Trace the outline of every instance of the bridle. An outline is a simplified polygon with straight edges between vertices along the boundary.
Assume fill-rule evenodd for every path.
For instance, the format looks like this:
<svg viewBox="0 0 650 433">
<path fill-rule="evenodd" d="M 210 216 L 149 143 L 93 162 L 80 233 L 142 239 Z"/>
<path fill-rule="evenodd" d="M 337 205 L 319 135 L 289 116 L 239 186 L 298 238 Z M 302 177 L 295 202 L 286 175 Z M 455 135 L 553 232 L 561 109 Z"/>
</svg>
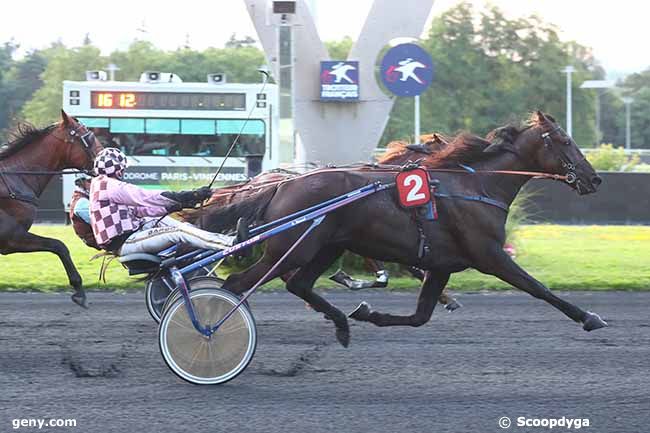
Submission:
<svg viewBox="0 0 650 433">
<path fill-rule="evenodd" d="M 78 137 L 82 147 L 88 158 L 91 162 L 95 160 L 96 155 L 93 149 L 96 138 L 93 132 L 84 125 L 79 122 L 76 128 L 66 129 L 67 133 L 63 137 L 59 136 L 55 133 L 52 135 L 56 138 L 69 144 L 74 144 L 76 140 L 74 139 Z"/>
<path fill-rule="evenodd" d="M 560 126 L 557 126 L 553 129 L 541 134 L 542 140 L 543 138 L 545 148 L 550 149 L 553 154 L 558 158 L 562 165 L 567 171 L 565 181 L 569 184 L 574 184 L 577 180 L 576 165 L 566 153 L 563 149 L 564 146 L 568 146 L 573 142 L 570 136 L 563 131 Z M 567 138 L 562 144 L 562 147 L 555 145 L 550 137 L 561 130 Z"/>
</svg>

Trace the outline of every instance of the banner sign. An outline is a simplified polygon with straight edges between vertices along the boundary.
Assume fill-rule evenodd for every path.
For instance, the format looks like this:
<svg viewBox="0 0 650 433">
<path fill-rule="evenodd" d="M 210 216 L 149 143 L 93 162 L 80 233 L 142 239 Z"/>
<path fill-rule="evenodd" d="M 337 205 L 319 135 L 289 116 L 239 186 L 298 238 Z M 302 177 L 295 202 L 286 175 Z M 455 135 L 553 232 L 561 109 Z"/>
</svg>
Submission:
<svg viewBox="0 0 650 433">
<path fill-rule="evenodd" d="M 124 181 L 138 185 L 145 188 L 162 189 L 172 189 L 177 190 L 186 189 L 190 189 L 209 184 L 216 171 L 216 167 L 193 167 L 147 166 L 131 166 L 125 172 L 124 177 Z M 216 182 L 217 186 L 220 185 L 244 182 L 248 179 L 244 172 L 244 167 L 224 167 L 217 177 Z"/>
<path fill-rule="evenodd" d="M 359 100 L 359 61 L 322 61 L 320 71 L 320 99 L 324 101 L 355 101 Z"/>
<path fill-rule="evenodd" d="M 416 96 L 421 94 L 428 88 L 432 81 L 434 76 L 434 69 L 432 60 L 430 56 L 424 49 L 417 45 L 412 43 L 407 43 L 398 45 L 388 50 L 382 60 L 380 70 L 381 78 L 383 83 L 389 91 L 398 96 Z"/>
</svg>

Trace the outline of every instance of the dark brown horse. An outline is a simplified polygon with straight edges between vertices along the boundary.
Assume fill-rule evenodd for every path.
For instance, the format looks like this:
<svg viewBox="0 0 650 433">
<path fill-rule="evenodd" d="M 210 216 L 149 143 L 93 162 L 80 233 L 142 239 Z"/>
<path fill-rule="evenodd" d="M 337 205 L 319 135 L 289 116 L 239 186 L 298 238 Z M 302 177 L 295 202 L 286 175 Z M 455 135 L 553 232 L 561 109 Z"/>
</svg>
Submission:
<svg viewBox="0 0 650 433">
<path fill-rule="evenodd" d="M 68 249 L 61 241 L 28 233 L 37 212 L 38 199 L 54 173 L 67 168 L 86 169 L 92 168 L 94 157 L 102 148 L 100 143 L 86 127 L 67 115 L 62 110 L 62 122 L 40 129 L 25 125 L 19 128 L 14 140 L 0 148 L 0 254 L 8 254 L 26 252 L 47 251 L 56 254 L 62 262 L 74 291 L 72 298 L 75 303 L 86 307 L 86 297 L 82 285 L 82 280 L 71 259 Z"/>
<path fill-rule="evenodd" d="M 333 320 L 338 340 L 345 346 L 349 341 L 349 327 L 346 315 L 312 290 L 314 282 L 345 250 L 376 259 L 416 266 L 426 270 L 427 274 L 419 293 L 416 310 L 412 315 L 402 316 L 374 311 L 363 302 L 350 316 L 356 320 L 370 322 L 378 326 L 408 325 L 420 327 L 430 319 L 437 299 L 452 274 L 470 268 L 492 275 L 554 306 L 574 321 L 582 323 L 585 330 L 594 330 L 608 325 L 598 315 L 584 310 L 558 297 L 514 262 L 503 249 L 507 214 L 501 207 L 475 201 L 450 198 L 438 199 L 439 220 L 424 222 L 423 229 L 432 251 L 423 257 L 418 256 L 419 234 L 409 212 L 399 207 L 394 190 L 384 190 L 330 213 L 318 228 L 311 233 L 268 278 L 273 278 L 295 268 L 300 268 L 287 283 L 287 289 Z M 468 135 L 461 135 L 450 145 L 426 158 L 422 163 L 431 169 L 458 168 L 458 164 L 471 165 L 478 173 L 432 172 L 439 180 L 441 192 L 485 197 L 509 205 L 530 176 L 481 173 L 477 171 L 512 170 L 531 170 L 568 176 L 571 187 L 581 194 L 594 193 L 601 180 L 570 137 L 549 117 L 540 112 L 535 112 L 525 127 L 506 126 L 489 135 L 492 142 Z M 391 183 L 395 173 L 348 171 L 324 171 L 283 183 L 279 188 L 271 188 L 249 199 L 221 209 L 208 208 L 208 228 L 217 231 L 221 221 L 255 213 L 264 222 L 272 221 L 372 182 Z M 242 293 L 268 272 L 307 227 L 303 225 L 272 238 L 267 242 L 264 256 L 250 268 L 227 279 L 225 287 L 236 293 Z"/>
</svg>

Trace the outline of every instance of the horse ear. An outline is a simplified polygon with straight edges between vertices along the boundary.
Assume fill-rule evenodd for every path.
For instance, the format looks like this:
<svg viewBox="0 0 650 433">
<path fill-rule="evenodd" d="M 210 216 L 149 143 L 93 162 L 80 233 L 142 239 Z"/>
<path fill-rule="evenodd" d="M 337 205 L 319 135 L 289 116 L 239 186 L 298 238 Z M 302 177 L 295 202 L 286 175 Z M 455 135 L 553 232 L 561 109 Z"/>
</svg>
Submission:
<svg viewBox="0 0 650 433">
<path fill-rule="evenodd" d="M 433 133 L 432 136 L 432 140 L 437 143 L 440 144 L 445 145 L 449 143 L 438 133 Z"/>
<path fill-rule="evenodd" d="M 546 116 L 542 111 L 538 110 L 537 109 L 534 113 L 534 119 L 535 123 L 539 123 L 540 124 L 547 122 L 548 120 Z"/>
<path fill-rule="evenodd" d="M 61 109 L 62 123 L 64 127 L 67 127 L 71 122 L 70 118 L 69 117 L 63 109 Z"/>
</svg>

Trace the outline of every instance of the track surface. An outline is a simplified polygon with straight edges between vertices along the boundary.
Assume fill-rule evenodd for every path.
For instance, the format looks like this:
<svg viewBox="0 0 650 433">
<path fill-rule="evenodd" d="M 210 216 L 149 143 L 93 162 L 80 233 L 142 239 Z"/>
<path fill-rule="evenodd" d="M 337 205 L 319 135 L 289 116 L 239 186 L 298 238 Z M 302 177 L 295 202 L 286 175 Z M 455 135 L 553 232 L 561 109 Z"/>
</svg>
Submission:
<svg viewBox="0 0 650 433">
<path fill-rule="evenodd" d="M 333 326 L 288 293 L 257 294 L 250 304 L 258 322 L 259 342 L 256 358 L 244 373 L 226 385 L 209 387 L 192 386 L 176 378 L 167 368 L 158 352 L 156 327 L 147 314 L 141 294 L 90 293 L 91 307 L 85 312 L 71 303 L 67 295 L 0 293 L 0 431 L 39 431 L 35 428 L 12 429 L 12 418 L 77 418 L 77 428 L 53 428 L 40 431 L 119 432 L 385 432 L 498 432 L 497 419 L 506 415 L 514 421 L 509 431 L 549 432 L 549 428 L 516 427 L 516 417 L 589 418 L 590 426 L 580 429 L 587 432 L 647 432 L 650 421 L 650 352 L 649 293 L 570 293 L 562 295 L 586 309 L 600 313 L 612 326 L 588 333 L 543 302 L 522 294 L 461 294 L 462 309 L 450 314 L 438 307 L 431 322 L 420 328 L 377 328 L 368 324 L 352 324 L 352 342 L 345 350 L 335 340 Z M 326 297 L 348 312 L 363 298 L 378 309 L 398 313 L 411 313 L 416 294 L 329 292 Z M 552 432 L 568 430 L 557 426 Z"/>
</svg>

